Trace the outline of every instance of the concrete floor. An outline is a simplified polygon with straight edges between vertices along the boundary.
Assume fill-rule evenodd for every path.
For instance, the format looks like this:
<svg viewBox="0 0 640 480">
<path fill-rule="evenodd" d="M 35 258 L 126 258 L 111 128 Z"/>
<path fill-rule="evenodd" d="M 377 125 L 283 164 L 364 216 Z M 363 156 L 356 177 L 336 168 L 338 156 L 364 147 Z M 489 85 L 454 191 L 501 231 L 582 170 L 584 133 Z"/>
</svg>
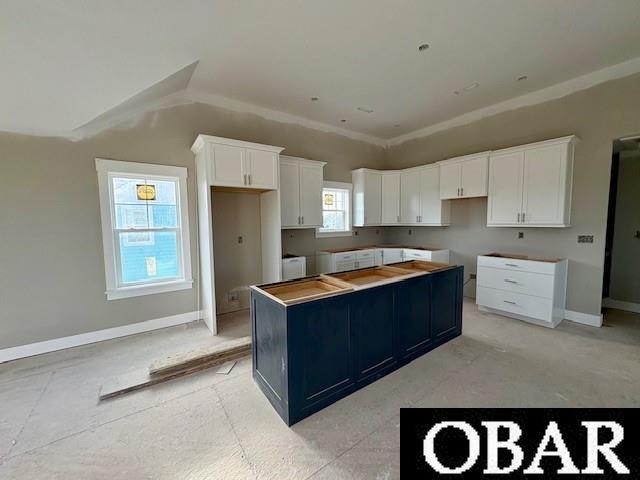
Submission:
<svg viewBox="0 0 640 480">
<path fill-rule="evenodd" d="M 98 404 L 97 395 L 102 379 L 147 366 L 151 360 L 186 348 L 249 334 L 245 315 L 224 316 L 221 339 L 211 339 L 202 325 L 181 326 L 0 365 L 0 479 L 243 479 L 247 478 L 302 479 L 399 478 L 399 407 L 429 407 L 640 406 L 640 315 L 611 310 L 601 330 L 564 321 L 555 331 L 502 317 L 479 313 L 472 301 L 465 300 L 464 335 L 288 429 L 252 382 L 250 360 L 242 360 L 227 376 L 206 372 Z"/>
</svg>

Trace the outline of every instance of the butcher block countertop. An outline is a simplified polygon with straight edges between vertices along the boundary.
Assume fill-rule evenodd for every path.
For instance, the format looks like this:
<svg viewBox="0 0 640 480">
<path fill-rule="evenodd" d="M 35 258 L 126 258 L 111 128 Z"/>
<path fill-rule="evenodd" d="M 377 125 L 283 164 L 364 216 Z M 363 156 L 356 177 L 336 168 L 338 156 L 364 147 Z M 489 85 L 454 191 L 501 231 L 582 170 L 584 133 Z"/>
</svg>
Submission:
<svg viewBox="0 0 640 480">
<path fill-rule="evenodd" d="M 456 265 L 424 261 L 414 260 L 412 261 L 399 263 L 392 266 L 378 266 L 331 274 L 316 275 L 290 281 L 249 287 L 253 290 L 262 294 L 283 305 L 292 305 L 368 288 L 376 287 L 418 276 L 425 275 L 456 267 Z"/>
<path fill-rule="evenodd" d="M 321 249 L 320 252 L 329 253 L 341 253 L 345 252 L 367 250 L 372 249 L 395 248 L 402 248 L 420 250 L 428 251 L 432 251 L 443 250 L 442 248 L 429 246 L 415 246 L 396 244 L 377 244 L 379 245 L 358 246 L 346 247 L 331 249 Z"/>
</svg>

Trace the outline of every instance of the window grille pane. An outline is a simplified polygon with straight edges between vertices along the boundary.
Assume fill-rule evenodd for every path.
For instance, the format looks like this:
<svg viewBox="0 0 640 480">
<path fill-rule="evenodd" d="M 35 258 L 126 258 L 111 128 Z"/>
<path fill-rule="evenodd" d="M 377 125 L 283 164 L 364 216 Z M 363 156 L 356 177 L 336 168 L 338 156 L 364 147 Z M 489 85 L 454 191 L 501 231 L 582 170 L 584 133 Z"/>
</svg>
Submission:
<svg viewBox="0 0 640 480">
<path fill-rule="evenodd" d="M 113 178 L 113 184 L 114 204 L 145 204 L 145 200 L 139 200 L 137 194 L 137 185 L 141 184 L 145 184 L 145 179 L 141 178 L 137 179 L 129 178 Z"/>
<path fill-rule="evenodd" d="M 177 211 L 177 207 L 169 205 L 153 205 L 149 201 L 149 211 L 150 227 L 155 228 L 161 228 L 165 227 L 174 228 L 178 226 Z"/>
<path fill-rule="evenodd" d="M 150 201 L 149 204 L 168 205 L 176 205 L 176 185 L 174 182 L 153 180 L 147 179 L 146 184 L 155 186 L 156 196 L 155 201 Z"/>
<path fill-rule="evenodd" d="M 330 230 L 345 230 L 344 212 L 334 211 L 324 211 L 323 214 L 323 229 Z"/>
<path fill-rule="evenodd" d="M 150 281 L 177 279 L 180 274 L 180 270 L 178 258 L 178 232 L 119 232 L 121 277 L 122 284 Z"/>
<path fill-rule="evenodd" d="M 140 204 L 115 204 L 116 229 L 145 228 L 149 228 L 147 207 L 145 203 Z"/>
</svg>

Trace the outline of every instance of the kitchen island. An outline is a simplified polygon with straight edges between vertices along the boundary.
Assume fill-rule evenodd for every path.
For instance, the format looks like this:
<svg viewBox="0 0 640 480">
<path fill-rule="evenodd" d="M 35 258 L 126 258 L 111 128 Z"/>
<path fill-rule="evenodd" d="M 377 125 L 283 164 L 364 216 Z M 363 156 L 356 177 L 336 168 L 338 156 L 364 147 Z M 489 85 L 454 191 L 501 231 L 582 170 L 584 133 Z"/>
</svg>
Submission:
<svg viewBox="0 0 640 480">
<path fill-rule="evenodd" d="M 327 275 L 319 275 L 291 281 L 251 287 L 251 302 L 253 370 L 254 380 L 284 421 L 291 425 L 361 388 L 461 334 L 463 267 L 431 262 L 412 261 L 386 266 L 380 266 Z"/>
</svg>

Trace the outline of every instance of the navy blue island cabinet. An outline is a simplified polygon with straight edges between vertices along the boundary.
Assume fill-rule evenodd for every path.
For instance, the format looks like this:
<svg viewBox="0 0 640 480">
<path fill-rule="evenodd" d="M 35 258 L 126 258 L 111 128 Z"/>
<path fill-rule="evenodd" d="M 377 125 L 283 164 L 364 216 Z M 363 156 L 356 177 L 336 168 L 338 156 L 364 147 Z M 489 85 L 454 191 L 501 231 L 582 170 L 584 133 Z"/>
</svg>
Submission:
<svg viewBox="0 0 640 480">
<path fill-rule="evenodd" d="M 361 388 L 461 334 L 463 270 L 462 266 L 448 266 L 415 261 L 408 264 L 359 270 L 340 278 L 342 274 L 315 276 L 283 283 L 251 287 L 253 378 L 285 423 L 291 425 Z"/>
</svg>

